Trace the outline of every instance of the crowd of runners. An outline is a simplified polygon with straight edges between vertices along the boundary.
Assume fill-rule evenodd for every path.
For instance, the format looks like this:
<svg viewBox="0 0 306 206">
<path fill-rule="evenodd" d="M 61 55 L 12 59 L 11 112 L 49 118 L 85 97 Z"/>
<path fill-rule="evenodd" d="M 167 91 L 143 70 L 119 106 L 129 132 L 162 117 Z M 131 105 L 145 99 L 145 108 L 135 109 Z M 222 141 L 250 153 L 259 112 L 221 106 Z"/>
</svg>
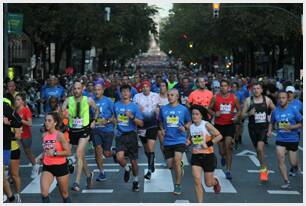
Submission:
<svg viewBox="0 0 306 206">
<path fill-rule="evenodd" d="M 123 181 L 128 182 L 132 177 L 132 190 L 137 193 L 140 189 L 137 157 L 144 155 L 148 163 L 148 169 L 143 178 L 149 180 L 154 177 L 156 141 L 159 141 L 160 149 L 163 155 L 165 166 L 172 170 L 175 184 L 173 194 L 180 195 L 183 191 L 181 183 L 184 173 L 189 172 L 193 174 L 196 198 L 198 202 L 203 202 L 202 172 L 204 172 L 205 185 L 213 188 L 215 193 L 219 193 L 222 189 L 214 172 L 217 167 L 218 158 L 228 180 L 239 178 L 232 169 L 233 149 L 238 149 L 244 140 L 242 133 L 248 127 L 249 135 L 260 163 L 259 174 L 259 181 L 268 181 L 269 167 L 264 157 L 267 138 L 275 136 L 277 162 L 283 183 L 279 184 L 282 189 L 291 188 L 288 176 L 296 176 L 300 166 L 297 155 L 302 127 L 302 82 L 298 80 L 292 82 L 265 77 L 252 78 L 220 73 L 203 73 L 186 69 L 178 71 L 174 70 L 166 70 L 151 72 L 137 70 L 134 74 L 124 71 L 118 72 L 93 73 L 85 75 L 66 75 L 58 76 L 50 75 L 46 81 L 40 81 L 39 98 L 29 105 L 28 98 L 20 79 L 6 81 L 4 86 L 3 113 L 3 156 L 5 168 L 3 172 L 3 190 L 9 202 L 21 202 L 21 187 L 20 168 L 21 146 L 32 167 L 31 178 L 36 178 L 42 165 L 40 186 L 42 202 L 46 203 L 50 202 L 49 189 L 55 177 L 64 203 L 72 202 L 68 191 L 79 192 L 85 186 L 80 184 L 83 172 L 86 182 L 86 188 L 92 189 L 94 174 L 88 167 L 85 158 L 88 143 L 92 141 L 96 162 L 99 173 L 95 181 L 105 181 L 106 177 L 103 166 L 104 158 L 111 158 L 124 169 Z M 32 117 L 44 117 L 44 126 L 40 129 L 42 137 L 32 137 Z M 31 151 L 32 139 L 42 142 L 42 156 L 37 160 Z M 191 171 L 184 169 L 182 158 L 184 152 L 191 152 Z M 288 173 L 284 158 L 288 150 L 290 166 Z M 76 175 L 73 181 L 69 182 L 69 176 L 73 171 Z M 144 146 L 144 153 L 138 153 L 140 144 Z"/>
</svg>

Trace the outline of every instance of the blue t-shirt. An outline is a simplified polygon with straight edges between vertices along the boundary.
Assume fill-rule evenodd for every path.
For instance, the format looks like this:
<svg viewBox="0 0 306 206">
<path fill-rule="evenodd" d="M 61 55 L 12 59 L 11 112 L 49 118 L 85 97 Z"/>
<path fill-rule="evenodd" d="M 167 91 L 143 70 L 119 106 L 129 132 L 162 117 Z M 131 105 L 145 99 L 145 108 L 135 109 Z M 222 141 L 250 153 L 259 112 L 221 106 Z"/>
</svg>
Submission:
<svg viewBox="0 0 306 206">
<path fill-rule="evenodd" d="M 85 96 L 89 97 L 94 98 L 95 94 L 91 92 L 87 92 L 89 91 L 86 89 L 84 89 L 82 93 L 83 96 Z"/>
<path fill-rule="evenodd" d="M 135 103 L 131 102 L 128 104 L 124 104 L 120 101 L 119 101 L 114 104 L 114 111 L 115 117 L 117 120 L 117 126 L 118 136 L 120 136 L 123 132 L 127 132 L 136 131 L 137 129 L 137 127 L 133 120 L 132 120 L 125 115 L 126 111 L 130 111 L 137 119 L 143 120 L 143 116 L 139 108 Z"/>
<path fill-rule="evenodd" d="M 241 89 L 243 93 L 245 98 L 249 97 L 250 95 L 250 93 L 247 87 L 247 85 L 243 85 Z"/>
<path fill-rule="evenodd" d="M 47 101 L 45 105 L 45 112 L 50 112 L 51 110 L 51 109 L 48 103 L 50 97 L 52 96 L 56 96 L 59 102 L 61 99 L 65 94 L 63 87 L 57 86 L 55 87 L 45 87 L 42 91 L 42 99 L 46 100 Z"/>
<path fill-rule="evenodd" d="M 289 103 L 289 106 L 291 106 L 301 113 L 302 115 L 303 111 L 303 105 L 301 101 L 297 99 L 293 99 L 292 102 Z"/>
<path fill-rule="evenodd" d="M 245 95 L 245 91 L 244 91 L 241 89 L 237 91 L 235 95 L 236 95 L 241 106 L 243 104 L 246 97 Z"/>
<path fill-rule="evenodd" d="M 120 101 L 121 100 L 121 96 L 120 87 L 118 87 L 115 93 L 115 101 Z M 138 93 L 136 89 L 133 87 L 131 87 L 131 98 L 132 100 L 137 93 Z"/>
<path fill-rule="evenodd" d="M 276 141 L 287 142 L 299 142 L 299 136 L 298 129 L 287 131 L 283 129 L 285 125 L 294 125 L 303 120 L 302 115 L 295 109 L 291 106 L 288 106 L 288 107 L 284 109 L 278 106 L 275 109 L 272 113 L 271 118 L 271 123 L 276 123 L 277 125 L 277 130 Z"/>
<path fill-rule="evenodd" d="M 160 88 L 157 83 L 153 83 L 151 87 L 151 91 L 156 93 L 160 93 Z"/>
<path fill-rule="evenodd" d="M 179 144 L 185 144 L 187 136 L 186 132 L 181 132 L 179 131 L 179 127 L 183 126 L 187 123 L 191 121 L 191 117 L 188 109 L 184 106 L 180 104 L 174 107 L 169 104 L 166 105 L 161 107 L 160 114 L 159 118 L 162 123 L 165 130 L 164 144 L 165 146 Z"/>
<path fill-rule="evenodd" d="M 99 121 L 99 119 L 111 119 L 113 115 L 114 111 L 114 104 L 110 98 L 103 96 L 102 98 L 98 99 L 95 97 L 93 98 L 96 104 L 96 105 L 99 109 L 99 115 L 97 121 Z M 114 127 L 113 123 L 109 123 L 107 124 L 102 126 L 100 125 L 95 125 L 97 126 L 93 129 L 95 130 L 105 132 L 112 132 L 114 128 Z"/>
</svg>

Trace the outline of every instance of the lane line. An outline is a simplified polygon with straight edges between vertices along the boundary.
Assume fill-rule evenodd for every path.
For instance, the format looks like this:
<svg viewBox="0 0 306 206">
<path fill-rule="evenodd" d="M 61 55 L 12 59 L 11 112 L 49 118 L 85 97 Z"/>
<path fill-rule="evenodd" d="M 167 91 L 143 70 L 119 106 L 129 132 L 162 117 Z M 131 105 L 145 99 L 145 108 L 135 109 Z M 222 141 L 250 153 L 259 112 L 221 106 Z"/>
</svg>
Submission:
<svg viewBox="0 0 306 206">
<path fill-rule="evenodd" d="M 185 166 L 189 165 L 189 163 L 185 152 L 184 151 L 182 158 L 182 160 Z"/>
<path fill-rule="evenodd" d="M 104 172 L 118 172 L 121 170 L 119 169 L 104 169 Z M 94 173 L 98 173 L 101 171 L 98 169 L 94 169 L 93 171 Z"/>
<path fill-rule="evenodd" d="M 217 169 L 214 171 L 214 175 L 218 177 L 219 182 L 221 186 L 221 193 L 237 193 L 236 189 L 234 187 L 231 182 L 227 179 L 226 178 L 224 173 L 223 170 L 219 169 Z M 213 193 L 214 193 L 213 187 L 207 187 L 205 183 L 204 176 L 203 172 L 202 174 L 202 184 L 206 192 Z"/>
<path fill-rule="evenodd" d="M 260 167 L 260 163 L 256 156 L 252 155 L 249 155 L 250 160 L 258 167 Z"/>
<path fill-rule="evenodd" d="M 177 200 L 173 203 L 190 203 L 190 201 L 188 200 Z"/>
<path fill-rule="evenodd" d="M 247 170 L 248 173 L 259 173 L 259 170 Z M 272 170 L 269 170 L 269 174 L 270 173 L 272 174 L 276 172 Z"/>
<path fill-rule="evenodd" d="M 174 188 L 172 176 L 171 171 L 168 169 L 155 169 L 155 171 L 152 175 L 152 176 L 151 180 L 144 180 L 144 192 L 147 193 L 152 192 L 150 193 L 156 192 L 154 193 L 167 192 L 173 192 Z M 148 170 L 146 168 L 144 171 L 144 174 L 146 174 Z"/>
<path fill-rule="evenodd" d="M 40 180 L 41 172 L 39 175 L 30 182 L 30 184 L 29 184 L 23 189 L 21 193 L 24 194 L 39 194 L 41 193 L 40 188 Z M 55 177 L 54 180 L 51 185 L 49 189 L 49 193 L 51 193 L 55 188 L 56 186 L 56 182 L 57 184 Z"/>
<path fill-rule="evenodd" d="M 84 189 L 86 190 L 82 190 L 82 193 L 113 193 L 114 190 L 112 189 L 88 189 L 90 190 Z"/>
<path fill-rule="evenodd" d="M 303 151 L 303 147 L 299 146 L 297 147 L 302 151 Z"/>
<path fill-rule="evenodd" d="M 104 166 L 119 166 L 119 164 L 117 163 L 108 163 L 104 164 Z M 20 168 L 28 168 L 33 166 L 31 164 L 27 164 L 25 165 L 20 165 Z M 98 166 L 96 164 L 96 163 L 95 163 L 86 164 L 90 167 Z M 148 164 L 146 163 L 139 163 L 138 166 L 148 166 Z M 163 166 L 163 163 L 155 163 L 155 166 Z M 42 167 L 42 165 L 39 166 Z"/>
<path fill-rule="evenodd" d="M 297 191 L 293 191 L 281 190 L 268 190 L 266 191 L 270 194 L 275 194 L 290 195 L 298 195 L 301 194 Z"/>
</svg>

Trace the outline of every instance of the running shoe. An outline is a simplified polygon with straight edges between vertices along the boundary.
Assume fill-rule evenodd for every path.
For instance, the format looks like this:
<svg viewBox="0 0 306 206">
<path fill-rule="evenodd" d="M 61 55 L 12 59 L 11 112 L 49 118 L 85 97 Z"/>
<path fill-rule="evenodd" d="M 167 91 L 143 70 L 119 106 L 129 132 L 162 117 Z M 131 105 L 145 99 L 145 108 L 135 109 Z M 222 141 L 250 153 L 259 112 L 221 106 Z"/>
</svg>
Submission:
<svg viewBox="0 0 306 206">
<path fill-rule="evenodd" d="M 93 184 L 93 180 L 94 174 L 95 173 L 91 172 L 89 177 L 86 178 L 87 184 L 87 189 L 91 189 Z"/>
<path fill-rule="evenodd" d="M 176 195 L 180 195 L 182 192 L 181 186 L 177 184 L 175 184 L 173 193 Z"/>
<path fill-rule="evenodd" d="M 181 165 L 181 176 L 185 175 L 184 174 L 184 163 L 181 159 L 180 167 Z"/>
<path fill-rule="evenodd" d="M 262 167 L 264 168 L 260 169 L 260 173 L 259 171 L 260 177 L 260 181 L 268 181 L 268 174 L 269 172 L 267 167 Z"/>
<path fill-rule="evenodd" d="M 15 202 L 17 203 L 21 203 L 21 201 L 22 203 L 21 198 L 19 193 L 16 193 L 15 196 Z"/>
<path fill-rule="evenodd" d="M 290 187 L 290 181 L 285 181 L 285 184 L 281 185 L 281 189 L 289 189 Z"/>
<path fill-rule="evenodd" d="M 80 187 L 78 183 L 75 182 L 75 184 L 74 182 L 71 188 L 71 190 L 78 192 L 80 191 Z"/>
<path fill-rule="evenodd" d="M 217 184 L 213 186 L 213 187 L 215 194 L 219 194 L 221 190 L 221 186 L 217 177 L 215 177 L 215 178 L 217 182 Z"/>
<path fill-rule="evenodd" d="M 104 172 L 100 172 L 97 178 L 96 177 L 96 181 L 97 181 L 101 182 L 106 180 L 106 176 Z"/>
<path fill-rule="evenodd" d="M 129 169 L 127 172 L 125 169 L 124 177 L 124 181 L 127 182 L 129 181 L 130 177 L 131 168 L 129 165 Z"/>
<path fill-rule="evenodd" d="M 298 168 L 296 167 L 291 167 L 289 172 L 289 176 L 293 176 L 294 178 L 297 174 Z"/>
<path fill-rule="evenodd" d="M 150 180 L 151 178 L 151 172 L 149 170 L 144 176 L 145 179 Z"/>
<path fill-rule="evenodd" d="M 224 167 L 226 164 L 226 159 L 223 157 L 221 157 L 221 165 Z"/>
<path fill-rule="evenodd" d="M 39 173 L 39 164 L 37 164 L 33 165 L 33 166 L 31 174 L 31 178 L 33 179 L 37 177 Z"/>
<path fill-rule="evenodd" d="M 231 180 L 232 178 L 231 172 L 229 171 L 228 171 L 224 174 L 226 175 L 226 179 Z"/>
<path fill-rule="evenodd" d="M 139 192 L 139 185 L 138 181 L 133 181 L 133 185 L 132 190 L 135 192 Z"/>
</svg>

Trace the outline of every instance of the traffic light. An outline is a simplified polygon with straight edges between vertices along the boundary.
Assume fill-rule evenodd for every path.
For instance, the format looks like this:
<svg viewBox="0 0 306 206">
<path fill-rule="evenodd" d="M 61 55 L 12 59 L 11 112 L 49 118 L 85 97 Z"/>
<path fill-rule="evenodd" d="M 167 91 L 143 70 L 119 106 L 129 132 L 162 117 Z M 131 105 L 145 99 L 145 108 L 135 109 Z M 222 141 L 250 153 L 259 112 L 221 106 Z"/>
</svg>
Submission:
<svg viewBox="0 0 306 206">
<path fill-rule="evenodd" d="M 213 3 L 213 16 L 214 18 L 218 18 L 219 17 L 220 3 Z"/>
</svg>

